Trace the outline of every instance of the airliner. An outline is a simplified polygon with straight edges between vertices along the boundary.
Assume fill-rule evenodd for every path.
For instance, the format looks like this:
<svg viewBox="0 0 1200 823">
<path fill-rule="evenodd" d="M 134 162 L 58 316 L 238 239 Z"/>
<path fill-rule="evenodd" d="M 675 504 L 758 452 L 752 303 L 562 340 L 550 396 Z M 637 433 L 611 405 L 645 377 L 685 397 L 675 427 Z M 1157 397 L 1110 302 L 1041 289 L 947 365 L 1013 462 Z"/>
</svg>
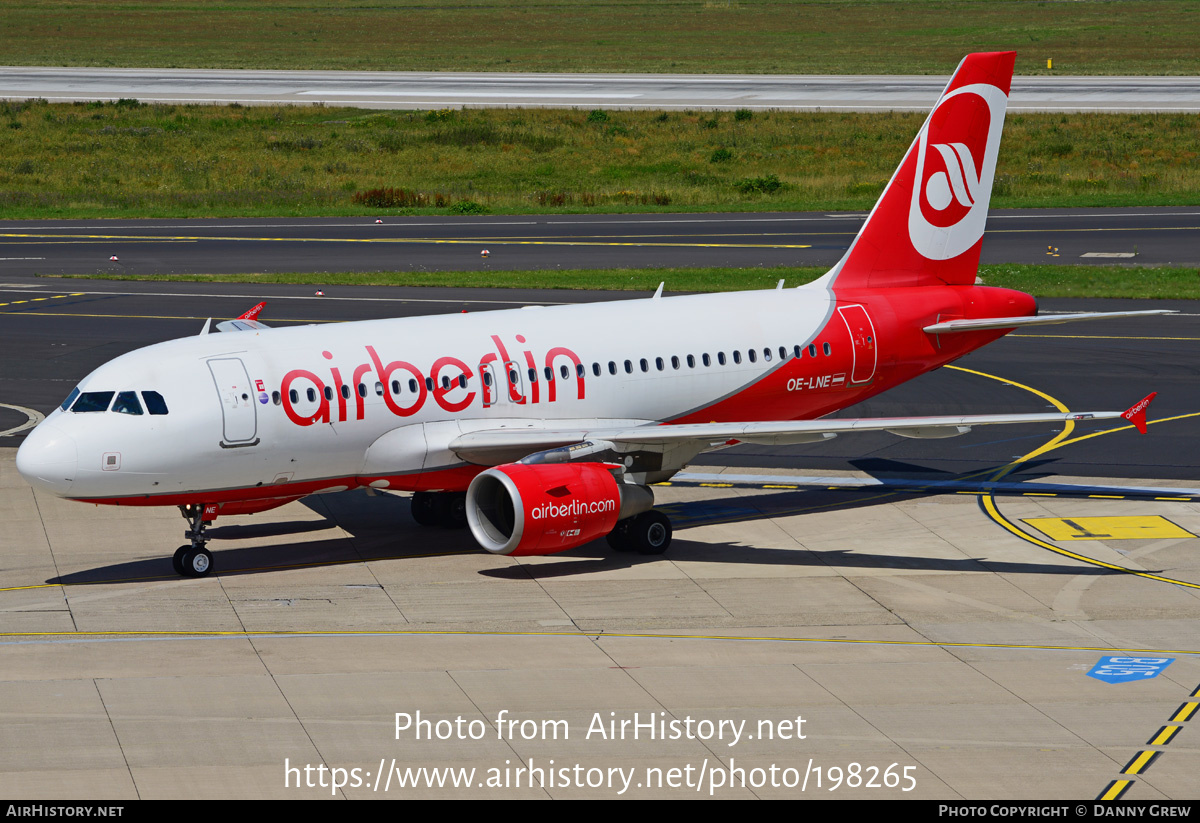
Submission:
<svg viewBox="0 0 1200 823">
<path fill-rule="evenodd" d="M 904 437 L 941 438 L 965 433 L 974 426 L 1125 417 L 1143 431 L 1149 396 L 1126 411 L 832 419 L 828 415 L 962 357 L 1017 328 L 1091 318 L 1160 313 L 1152 311 L 1039 316 L 1033 296 L 977 283 L 978 263 L 1015 57 L 1014 53 L 979 53 L 964 58 L 844 257 L 821 278 L 795 288 L 667 297 L 594 304 L 274 328 L 257 319 L 261 304 L 238 318 L 121 356 L 91 372 L 25 440 L 15 458 L 20 474 L 39 491 L 94 504 L 179 507 L 187 521 L 186 540 L 172 558 L 177 573 L 198 578 L 215 568 L 205 531 L 217 517 L 266 511 L 309 495 L 359 488 L 411 493 L 411 515 L 421 525 L 468 526 L 483 549 L 506 556 L 559 553 L 603 537 L 615 551 L 661 554 L 671 542 L 671 521 L 654 507 L 653 484 L 669 479 L 702 452 L 738 443 L 804 444 L 863 431 L 888 431 Z"/>
</svg>

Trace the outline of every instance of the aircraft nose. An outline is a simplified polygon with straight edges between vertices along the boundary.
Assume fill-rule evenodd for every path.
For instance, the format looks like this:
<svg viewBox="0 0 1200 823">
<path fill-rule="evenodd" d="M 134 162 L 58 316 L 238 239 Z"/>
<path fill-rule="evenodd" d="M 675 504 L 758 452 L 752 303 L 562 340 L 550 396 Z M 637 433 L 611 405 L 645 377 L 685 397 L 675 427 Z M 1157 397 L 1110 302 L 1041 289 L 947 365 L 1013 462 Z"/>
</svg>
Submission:
<svg viewBox="0 0 1200 823">
<path fill-rule="evenodd" d="M 44 422 L 38 426 L 27 436 L 17 452 L 16 463 L 18 471 L 26 481 L 36 488 L 45 490 L 63 497 L 69 490 L 75 478 L 78 463 L 76 442 L 70 435 L 52 423 Z"/>
</svg>

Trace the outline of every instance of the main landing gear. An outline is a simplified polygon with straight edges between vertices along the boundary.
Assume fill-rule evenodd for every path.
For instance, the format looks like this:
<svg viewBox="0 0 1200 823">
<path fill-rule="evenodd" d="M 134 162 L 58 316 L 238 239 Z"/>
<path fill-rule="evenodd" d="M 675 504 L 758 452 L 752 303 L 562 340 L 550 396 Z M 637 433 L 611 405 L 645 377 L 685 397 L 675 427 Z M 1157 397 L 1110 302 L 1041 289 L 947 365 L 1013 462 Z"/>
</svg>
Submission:
<svg viewBox="0 0 1200 823">
<path fill-rule="evenodd" d="M 672 528 L 669 518 L 664 514 L 656 510 L 649 510 L 630 518 L 619 521 L 613 531 L 606 538 L 608 543 L 613 550 L 620 553 L 629 553 L 636 552 L 643 555 L 656 555 L 663 554 L 669 546 L 672 538 Z"/>
<path fill-rule="evenodd" d="M 411 499 L 411 511 L 414 521 L 423 526 L 438 526 L 451 529 L 464 528 L 467 524 L 465 492 L 415 492 Z"/>
<path fill-rule="evenodd" d="M 185 577 L 204 577 L 211 573 L 213 566 L 213 556 L 206 546 L 204 531 L 215 514 L 215 510 L 210 512 L 207 506 L 191 504 L 179 507 L 182 515 L 190 524 L 184 535 L 191 543 L 178 548 L 173 557 L 173 567 L 178 574 Z M 210 519 L 205 521 L 206 513 Z"/>
</svg>

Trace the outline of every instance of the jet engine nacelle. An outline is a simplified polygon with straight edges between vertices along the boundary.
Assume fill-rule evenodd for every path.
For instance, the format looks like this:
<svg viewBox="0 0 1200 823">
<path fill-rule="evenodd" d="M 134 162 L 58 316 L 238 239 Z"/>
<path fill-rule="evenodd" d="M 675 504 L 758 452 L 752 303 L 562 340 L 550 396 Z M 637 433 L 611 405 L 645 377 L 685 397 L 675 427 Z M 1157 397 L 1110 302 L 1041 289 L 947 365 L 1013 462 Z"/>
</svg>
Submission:
<svg viewBox="0 0 1200 823">
<path fill-rule="evenodd" d="M 619 467 L 596 463 L 534 464 L 513 463 L 490 468 L 475 477 L 467 491 L 466 508 L 468 523 L 475 538 L 490 553 L 519 556 L 546 555 L 568 550 L 612 532 L 618 520 L 649 509 L 653 504 L 653 495 L 646 487 L 618 484 L 612 472 Z"/>
</svg>

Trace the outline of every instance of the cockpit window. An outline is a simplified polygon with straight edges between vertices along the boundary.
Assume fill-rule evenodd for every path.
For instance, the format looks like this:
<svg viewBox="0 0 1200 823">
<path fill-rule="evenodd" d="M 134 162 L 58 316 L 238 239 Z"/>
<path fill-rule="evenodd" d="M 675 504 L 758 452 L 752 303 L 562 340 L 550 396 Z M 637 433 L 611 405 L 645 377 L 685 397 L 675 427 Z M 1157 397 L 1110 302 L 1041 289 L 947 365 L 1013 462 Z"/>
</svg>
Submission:
<svg viewBox="0 0 1200 823">
<path fill-rule="evenodd" d="M 76 413 L 91 412 L 103 412 L 107 410 L 116 392 L 108 391 L 106 392 L 91 392 L 81 393 L 78 398 L 72 406 L 71 411 Z"/>
<path fill-rule="evenodd" d="M 133 391 L 125 391 L 118 394 L 112 408 L 112 412 L 134 415 L 142 415 L 143 411 L 137 397 L 137 393 Z"/>
<path fill-rule="evenodd" d="M 158 392 L 152 391 L 143 391 L 142 395 L 147 410 L 150 415 L 164 415 L 168 414 L 168 408 L 162 396 Z"/>
<path fill-rule="evenodd" d="M 66 411 L 80 394 L 80 390 L 77 386 L 71 392 L 67 398 L 63 402 L 60 407 L 64 411 Z"/>
</svg>

